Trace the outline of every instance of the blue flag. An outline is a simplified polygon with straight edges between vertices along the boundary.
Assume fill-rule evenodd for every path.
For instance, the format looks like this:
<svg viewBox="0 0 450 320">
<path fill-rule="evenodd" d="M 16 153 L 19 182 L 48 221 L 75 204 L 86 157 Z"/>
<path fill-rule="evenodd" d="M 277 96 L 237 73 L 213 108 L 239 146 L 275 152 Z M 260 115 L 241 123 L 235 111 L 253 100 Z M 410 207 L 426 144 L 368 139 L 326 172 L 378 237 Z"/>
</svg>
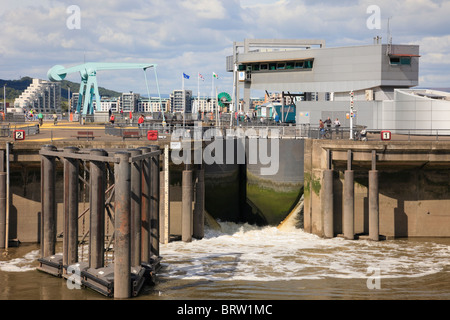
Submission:
<svg viewBox="0 0 450 320">
<path fill-rule="evenodd" d="M 185 79 L 189 79 L 190 77 L 190 76 L 184 73 L 183 72 L 183 76 Z"/>
</svg>

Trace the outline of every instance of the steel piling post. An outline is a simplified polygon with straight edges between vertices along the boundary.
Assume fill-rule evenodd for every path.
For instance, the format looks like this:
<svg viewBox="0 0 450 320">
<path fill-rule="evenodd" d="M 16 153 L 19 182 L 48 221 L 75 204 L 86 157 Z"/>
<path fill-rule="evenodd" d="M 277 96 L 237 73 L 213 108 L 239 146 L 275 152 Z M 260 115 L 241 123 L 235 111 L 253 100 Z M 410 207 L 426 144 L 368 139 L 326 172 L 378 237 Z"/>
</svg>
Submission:
<svg viewBox="0 0 450 320">
<path fill-rule="evenodd" d="M 151 169 L 150 163 L 151 159 L 147 158 L 148 159 L 143 160 L 141 165 L 142 167 L 142 180 L 141 215 L 141 261 L 149 262 L 150 258 L 150 251 L 149 247 L 150 239 L 150 200 L 151 196 L 150 192 L 151 188 Z M 144 154 L 151 152 L 151 149 L 147 147 L 143 147 L 138 149 Z"/>
<path fill-rule="evenodd" d="M 130 270 L 131 266 L 130 227 L 130 211 L 131 205 L 130 200 L 131 190 L 131 167 L 129 162 L 130 154 L 127 152 L 119 152 L 114 155 L 120 159 L 119 163 L 115 165 L 115 243 L 114 280 L 114 297 L 118 299 L 125 299 L 131 297 L 131 279 Z"/>
<path fill-rule="evenodd" d="M 140 266 L 141 262 L 141 222 L 142 178 L 142 161 L 136 161 L 131 164 L 131 238 L 131 266 Z M 135 149 L 137 150 L 130 150 L 131 157 L 142 155 L 142 150 Z"/>
<path fill-rule="evenodd" d="M 42 210 L 41 217 L 42 221 L 41 226 L 41 258 L 51 256 L 55 254 L 56 234 L 56 198 L 55 194 L 56 174 L 56 164 L 55 157 L 51 156 L 41 156 L 41 200 Z M 56 147 L 51 145 L 42 146 L 42 151 L 56 151 Z"/>
<path fill-rule="evenodd" d="M 90 267 L 95 269 L 104 267 L 104 249 L 105 227 L 105 198 L 106 176 L 106 164 L 102 161 L 90 161 L 90 218 L 89 263 Z M 89 153 L 94 156 L 106 156 L 107 154 L 105 150 L 95 149 Z"/>
<path fill-rule="evenodd" d="M 77 159 L 65 158 L 64 161 L 64 219 L 63 226 L 64 230 L 63 237 L 63 265 L 67 266 L 78 262 L 78 198 L 79 162 Z M 69 153 L 76 153 L 80 150 L 75 147 L 68 147 L 63 150 Z"/>
<path fill-rule="evenodd" d="M 2 249 L 6 247 L 6 214 L 6 198 L 7 200 L 6 193 L 6 172 L 0 172 L 0 249 Z"/>
<path fill-rule="evenodd" d="M 151 183 L 150 214 L 150 259 L 152 255 L 159 256 L 159 220 L 160 198 L 160 156 L 158 155 L 153 157 L 152 157 L 150 162 L 151 168 Z M 151 151 L 155 152 L 160 150 L 160 146 L 151 146 Z"/>
</svg>

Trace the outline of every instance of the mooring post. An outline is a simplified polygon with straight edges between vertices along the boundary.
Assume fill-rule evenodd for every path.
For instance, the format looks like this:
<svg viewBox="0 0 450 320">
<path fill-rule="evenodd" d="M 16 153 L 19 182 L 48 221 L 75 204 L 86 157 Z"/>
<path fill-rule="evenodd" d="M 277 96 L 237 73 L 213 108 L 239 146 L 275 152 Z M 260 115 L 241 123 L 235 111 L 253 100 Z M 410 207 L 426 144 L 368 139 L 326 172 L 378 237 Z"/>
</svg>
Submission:
<svg viewBox="0 0 450 320">
<path fill-rule="evenodd" d="M 169 228 L 170 224 L 170 205 L 169 167 L 169 147 L 167 144 L 164 149 L 164 154 L 163 169 L 160 173 L 160 243 L 165 244 L 169 243 L 170 239 L 170 232 Z"/>
<path fill-rule="evenodd" d="M 90 179 L 89 183 L 90 197 L 90 218 L 89 263 L 90 268 L 98 269 L 104 267 L 104 249 L 105 227 L 105 199 L 106 177 L 106 166 L 104 161 L 90 161 Z M 89 153 L 94 156 L 106 156 L 108 152 L 98 149 L 94 149 Z"/>
<path fill-rule="evenodd" d="M 376 168 L 376 151 L 372 151 L 372 169 L 369 173 L 369 240 L 379 241 L 379 177 L 378 172 Z"/>
<path fill-rule="evenodd" d="M 331 151 L 327 149 L 327 169 L 323 173 L 323 193 L 321 198 L 322 204 L 324 227 L 324 238 L 334 238 L 334 212 L 333 203 L 334 199 L 333 188 L 333 170 L 331 170 Z"/>
<path fill-rule="evenodd" d="M 41 199 L 42 211 L 41 215 L 42 219 L 41 228 L 41 258 L 48 257 L 55 254 L 56 234 L 56 198 L 55 194 L 56 174 L 56 162 L 54 156 L 47 156 L 43 155 L 41 158 Z M 57 147 L 50 145 L 46 145 L 42 147 L 42 151 L 56 151 Z"/>
<path fill-rule="evenodd" d="M 193 221 L 193 237 L 197 239 L 202 239 L 204 236 L 204 221 L 205 199 L 205 195 L 204 172 L 203 165 L 199 164 L 196 171 L 195 203 Z"/>
<path fill-rule="evenodd" d="M 151 158 L 146 158 L 148 159 L 143 160 L 141 165 L 142 167 L 142 173 L 141 208 L 141 261 L 148 262 L 150 257 L 150 251 L 149 247 L 150 239 L 150 209 L 151 187 L 151 164 L 150 166 Z M 147 147 L 143 147 L 138 149 L 144 154 L 150 153 L 151 149 Z"/>
<path fill-rule="evenodd" d="M 5 248 L 6 238 L 6 186 L 6 172 L 0 172 L 0 249 L 4 249 Z"/>
<path fill-rule="evenodd" d="M 186 167 L 182 174 L 182 217 L 181 221 L 182 225 L 182 242 L 192 242 L 192 225 L 193 221 L 192 206 L 193 191 L 192 178 L 192 174 L 191 165 L 186 164 Z"/>
<path fill-rule="evenodd" d="M 64 201 L 63 242 L 63 265 L 66 266 L 74 264 L 78 261 L 78 200 L 79 196 L 78 192 L 79 170 L 79 160 L 66 157 L 64 160 Z M 67 147 L 63 149 L 65 153 L 76 153 L 80 150 L 75 147 Z"/>
<path fill-rule="evenodd" d="M 131 205 L 130 201 L 131 191 L 131 167 L 129 162 L 130 154 L 127 152 L 118 152 L 114 154 L 119 158 L 119 163 L 115 163 L 115 243 L 114 247 L 115 251 L 114 266 L 114 297 L 118 299 L 125 299 L 131 297 L 131 276 L 130 272 L 131 264 L 130 227 L 130 215 Z"/>
<path fill-rule="evenodd" d="M 354 238 L 354 172 L 352 169 L 352 152 L 350 149 L 348 152 L 348 157 L 347 170 L 345 171 L 344 182 L 344 192 L 343 215 L 343 230 L 344 238 L 351 240 L 355 239 Z"/>
<path fill-rule="evenodd" d="M 142 185 L 142 161 L 136 161 L 131 164 L 131 238 L 131 266 L 141 266 L 141 225 Z M 142 149 L 135 149 L 130 151 L 131 157 L 142 155 Z"/>
<path fill-rule="evenodd" d="M 158 155 L 152 157 L 150 162 L 151 166 L 151 184 L 150 213 L 150 259 L 153 255 L 158 257 L 160 249 L 159 248 L 159 226 L 160 192 L 160 156 Z M 160 146 L 151 146 L 151 151 L 155 152 L 160 150 Z"/>
</svg>

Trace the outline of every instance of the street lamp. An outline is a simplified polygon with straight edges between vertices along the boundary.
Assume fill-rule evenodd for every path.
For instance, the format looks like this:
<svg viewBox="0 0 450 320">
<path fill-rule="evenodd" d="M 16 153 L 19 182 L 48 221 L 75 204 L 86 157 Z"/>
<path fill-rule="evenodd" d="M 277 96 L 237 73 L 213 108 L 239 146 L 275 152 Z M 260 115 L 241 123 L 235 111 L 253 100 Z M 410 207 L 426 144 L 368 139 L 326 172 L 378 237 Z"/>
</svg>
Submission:
<svg viewBox="0 0 450 320">
<path fill-rule="evenodd" d="M 4 112 L 6 115 L 6 82 L 4 85 Z"/>
</svg>

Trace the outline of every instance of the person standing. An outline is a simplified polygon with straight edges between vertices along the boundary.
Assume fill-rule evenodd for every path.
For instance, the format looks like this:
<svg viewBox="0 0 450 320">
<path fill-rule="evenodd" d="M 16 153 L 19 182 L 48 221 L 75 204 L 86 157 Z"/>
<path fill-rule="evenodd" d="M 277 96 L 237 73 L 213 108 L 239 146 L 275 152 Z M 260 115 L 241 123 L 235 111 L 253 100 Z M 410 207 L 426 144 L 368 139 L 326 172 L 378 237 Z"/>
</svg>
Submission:
<svg viewBox="0 0 450 320">
<path fill-rule="evenodd" d="M 42 126 L 43 122 L 43 115 L 41 111 L 38 115 L 39 126 Z"/>
<path fill-rule="evenodd" d="M 141 114 L 138 120 L 138 124 L 139 128 L 142 128 L 144 123 L 144 116 L 142 115 Z"/>
<path fill-rule="evenodd" d="M 340 128 L 341 124 L 338 118 L 336 118 L 334 122 L 335 132 L 336 130 L 336 135 L 338 135 Z"/>
</svg>

